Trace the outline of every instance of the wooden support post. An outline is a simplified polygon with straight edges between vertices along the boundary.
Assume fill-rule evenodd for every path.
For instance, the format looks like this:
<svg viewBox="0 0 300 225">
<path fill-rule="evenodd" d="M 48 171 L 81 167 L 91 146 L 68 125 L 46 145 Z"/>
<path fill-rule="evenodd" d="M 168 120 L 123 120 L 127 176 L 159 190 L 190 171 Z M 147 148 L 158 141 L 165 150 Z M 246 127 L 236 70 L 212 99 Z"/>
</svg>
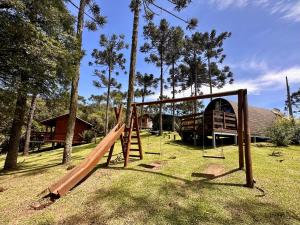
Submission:
<svg viewBox="0 0 300 225">
<path fill-rule="evenodd" d="M 108 167 L 111 160 L 114 148 L 115 145 L 112 145 L 112 147 L 110 149 L 107 160 L 106 165 L 106 167 Z"/>
<path fill-rule="evenodd" d="M 121 120 L 122 116 L 122 106 L 121 104 L 118 110 L 117 107 L 114 107 L 115 114 L 117 121 L 118 124 Z M 110 149 L 107 160 L 106 165 L 106 167 L 108 167 L 112 157 L 114 149 L 115 144 L 113 144 Z M 122 133 L 120 137 L 121 141 L 123 154 L 124 157 L 123 145 L 123 142 Z"/>
<path fill-rule="evenodd" d="M 238 144 L 238 140 L 236 134 L 234 137 L 234 145 L 237 145 Z"/>
<path fill-rule="evenodd" d="M 213 130 L 212 135 L 212 144 L 213 148 L 216 148 L 216 136 Z"/>
<path fill-rule="evenodd" d="M 246 173 L 246 186 L 252 188 L 254 187 L 253 175 L 252 168 L 252 162 L 250 144 L 250 131 L 248 123 L 249 121 L 248 109 L 247 90 L 243 90 L 243 104 L 244 122 L 245 140 L 245 155 Z"/>
<path fill-rule="evenodd" d="M 243 169 L 244 167 L 244 162 L 243 145 L 244 140 L 243 133 L 243 97 L 243 90 L 239 90 L 238 93 L 238 140 L 239 164 L 239 169 Z"/>
</svg>

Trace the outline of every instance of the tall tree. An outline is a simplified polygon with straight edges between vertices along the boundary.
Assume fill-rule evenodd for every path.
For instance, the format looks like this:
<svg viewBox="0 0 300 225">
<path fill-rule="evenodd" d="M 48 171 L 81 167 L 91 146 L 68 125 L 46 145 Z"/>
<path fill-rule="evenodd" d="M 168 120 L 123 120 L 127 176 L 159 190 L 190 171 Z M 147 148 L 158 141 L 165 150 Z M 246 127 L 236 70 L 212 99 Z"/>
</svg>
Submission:
<svg viewBox="0 0 300 225">
<path fill-rule="evenodd" d="M 73 31 L 72 26 L 74 21 L 65 6 L 63 1 L 56 0 L 44 1 L 31 1 L 20 0 L 16 1 L 3 1 L 0 4 L 0 85 L 5 88 L 13 88 L 16 93 L 16 105 L 14 111 L 8 147 L 8 151 L 4 167 L 6 169 L 15 169 L 17 165 L 18 150 L 20 138 L 26 110 L 26 102 L 28 93 L 33 89 L 38 93 L 47 93 L 55 85 L 57 70 L 60 65 L 69 63 L 73 58 L 72 53 L 68 50 L 68 45 L 72 45 L 74 41 L 72 37 Z"/>
<path fill-rule="evenodd" d="M 208 76 L 209 82 L 210 94 L 212 94 L 212 89 L 214 86 L 221 87 L 225 85 L 227 79 L 229 79 L 229 83 L 233 83 L 233 75 L 228 66 L 225 66 L 223 69 L 218 67 L 223 63 L 223 62 L 226 57 L 224 53 L 223 44 L 225 40 L 231 36 L 231 32 L 223 32 L 218 35 L 217 36 L 216 30 L 212 30 L 209 34 L 209 32 L 205 32 L 202 37 L 202 44 L 204 48 L 204 56 L 206 57 L 207 61 Z"/>
<path fill-rule="evenodd" d="M 156 0 L 131 0 L 130 8 L 134 15 L 133 21 L 132 38 L 131 50 L 130 61 L 130 65 L 128 85 L 127 105 L 126 114 L 126 126 L 129 127 L 130 121 L 131 110 L 131 106 L 134 96 L 134 91 L 136 63 L 137 48 L 138 40 L 138 27 L 141 7 L 144 6 L 145 14 L 147 19 L 152 19 L 155 13 L 149 6 L 153 6 L 161 10 L 170 14 L 180 20 L 188 24 L 187 28 L 192 29 L 197 25 L 197 19 L 192 19 L 189 21 L 184 20 L 167 10 L 156 4 Z M 175 10 L 179 11 L 186 7 L 192 0 L 168 0 L 174 6 Z"/>
<path fill-rule="evenodd" d="M 300 113 L 300 89 L 297 91 L 292 93 L 291 96 L 291 103 L 294 107 L 294 111 L 292 112 L 299 113 Z M 286 106 L 288 104 L 287 100 L 286 102 Z"/>
<path fill-rule="evenodd" d="M 171 27 L 170 30 L 170 37 L 168 46 L 167 51 L 167 65 L 171 65 L 170 74 L 170 78 L 169 80 L 171 84 L 172 90 L 172 96 L 173 100 L 175 98 L 177 82 L 179 77 L 178 76 L 178 70 L 175 68 L 176 66 L 177 61 L 181 58 L 183 49 L 184 39 L 183 40 L 184 33 L 181 27 Z M 172 131 L 175 131 L 175 103 L 173 103 L 172 106 Z"/>
<path fill-rule="evenodd" d="M 90 30 L 95 31 L 99 27 L 103 26 L 106 22 L 106 18 L 101 15 L 101 11 L 99 6 L 92 0 L 80 0 L 80 6 L 78 7 L 73 4 L 71 0 L 68 1 L 77 8 L 78 8 L 77 25 L 76 37 L 77 39 L 76 51 L 78 56 L 75 63 L 76 67 L 71 86 L 71 94 L 69 110 L 69 115 L 65 140 L 65 144 L 63 154 L 63 158 L 62 163 L 65 164 L 71 162 L 71 156 L 73 139 L 76 117 L 77 110 L 78 92 L 78 87 L 80 76 L 80 63 L 83 55 L 82 50 L 82 38 L 84 23 L 84 17 L 86 8 L 89 8 L 89 10 L 92 14 L 91 20 L 86 20 L 86 27 Z"/>
<path fill-rule="evenodd" d="M 140 97 L 142 98 L 142 102 L 144 103 L 145 97 L 149 96 L 154 94 L 153 89 L 157 88 L 159 80 L 159 79 L 156 78 L 155 79 L 153 74 L 149 74 L 145 73 L 146 74 L 141 74 L 139 71 L 136 76 L 136 83 L 137 87 L 141 87 L 136 90 L 140 93 Z M 141 110 L 141 119 L 142 117 L 143 119 L 143 114 L 144 108 L 142 105 Z M 142 124 L 142 119 L 141 120 L 141 126 Z M 141 127 L 142 129 L 142 126 Z"/>
<path fill-rule="evenodd" d="M 169 23 L 164 19 L 162 19 L 157 27 L 153 22 L 149 22 L 148 25 L 144 26 L 144 36 L 146 41 L 141 48 L 141 53 L 145 53 L 150 55 L 145 58 L 145 61 L 149 63 L 153 63 L 160 68 L 160 100 L 164 99 L 163 98 L 164 82 L 163 74 L 164 76 L 164 66 L 166 65 L 167 57 L 167 52 L 170 36 L 171 38 Z M 162 124 L 162 104 L 160 104 L 159 115 L 159 133 L 162 134 L 163 127 Z"/>
<path fill-rule="evenodd" d="M 36 107 L 37 98 L 37 94 L 33 94 L 32 96 L 30 109 L 29 111 L 27 123 L 26 127 L 25 140 L 24 148 L 23 153 L 24 156 L 28 156 L 29 154 L 30 141 L 31 133 L 31 129 L 33 120 Z"/>
<path fill-rule="evenodd" d="M 108 131 L 108 115 L 110 95 L 112 86 L 121 89 L 121 84 L 117 82 L 117 80 L 112 77 L 114 71 L 118 69 L 123 70 L 125 69 L 126 60 L 123 53 L 120 52 L 129 47 L 124 41 L 124 35 L 120 35 L 118 36 L 114 34 L 110 37 L 106 37 L 105 35 L 101 35 L 99 43 L 101 48 L 100 50 L 94 49 L 92 53 L 92 57 L 94 58 L 94 62 L 89 64 L 93 64 L 105 67 L 105 70 L 100 71 L 96 69 L 95 74 L 101 81 L 94 81 L 94 85 L 99 88 L 103 88 L 103 87 L 107 88 L 106 101 L 106 108 L 105 131 L 106 135 Z M 106 71 L 108 71 L 108 78 L 106 75 Z M 117 70 L 116 75 L 120 74 Z"/>
<path fill-rule="evenodd" d="M 197 32 L 188 37 L 188 36 L 185 37 L 183 53 L 183 63 L 179 67 L 180 71 L 182 74 L 184 89 L 191 88 L 191 95 L 197 96 L 199 94 L 201 86 L 205 81 L 206 75 L 206 71 L 205 64 L 201 61 L 203 61 L 203 46 L 201 42 L 202 41 L 202 37 L 201 33 Z M 197 108 L 198 102 L 196 99 L 192 108 L 193 113 L 197 113 Z"/>
</svg>

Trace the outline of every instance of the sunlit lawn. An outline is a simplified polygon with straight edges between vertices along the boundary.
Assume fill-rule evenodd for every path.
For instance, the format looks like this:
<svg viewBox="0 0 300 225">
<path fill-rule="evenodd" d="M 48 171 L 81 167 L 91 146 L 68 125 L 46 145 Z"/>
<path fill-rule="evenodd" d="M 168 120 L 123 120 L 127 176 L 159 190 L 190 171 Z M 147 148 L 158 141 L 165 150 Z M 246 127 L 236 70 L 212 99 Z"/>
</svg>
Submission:
<svg viewBox="0 0 300 225">
<path fill-rule="evenodd" d="M 0 186 L 8 190 L 0 193 L 0 224 L 7 224 L 172 224 L 300 224 L 300 146 L 291 146 L 287 148 L 276 148 L 268 144 L 260 144 L 252 145 L 254 178 L 258 187 L 265 192 L 264 197 L 262 192 L 255 188 L 251 189 L 243 187 L 245 180 L 245 171 L 237 171 L 238 161 L 237 146 L 224 146 L 225 160 L 219 159 L 203 158 L 201 147 L 186 146 L 177 141 L 170 141 L 167 137 L 148 136 L 145 132 L 142 139 L 144 152 L 159 154 L 145 154 L 144 160 L 131 162 L 127 169 L 123 169 L 122 162 L 112 165 L 108 168 L 102 168 L 106 158 L 102 160 L 94 173 L 82 183 L 65 196 L 47 208 L 37 211 L 31 209 L 30 204 L 40 199 L 37 195 L 60 177 L 67 172 L 66 167 L 61 165 L 62 149 L 39 153 L 33 153 L 27 158 L 19 157 L 20 170 L 0 174 Z M 73 148 L 73 163 L 78 164 L 91 150 L 96 144 L 81 145 Z M 215 178 L 205 176 L 206 169 L 211 165 L 221 168 L 226 175 Z M 145 166 L 158 161 L 163 165 L 160 169 L 145 168 Z M 282 151 L 282 156 L 277 157 L 271 156 L 273 151 Z M 219 155 L 220 149 L 210 150 L 212 155 Z M 4 156 L 0 156 L 0 166 L 3 167 Z M 120 152 L 120 146 L 118 142 L 116 149 Z"/>
</svg>

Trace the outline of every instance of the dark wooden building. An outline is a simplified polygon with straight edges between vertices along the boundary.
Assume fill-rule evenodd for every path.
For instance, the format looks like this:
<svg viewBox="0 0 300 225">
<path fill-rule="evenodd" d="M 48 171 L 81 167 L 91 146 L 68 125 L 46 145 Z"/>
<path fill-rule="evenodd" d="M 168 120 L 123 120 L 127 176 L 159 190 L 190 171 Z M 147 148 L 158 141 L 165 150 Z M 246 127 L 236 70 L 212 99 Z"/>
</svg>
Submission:
<svg viewBox="0 0 300 225">
<path fill-rule="evenodd" d="M 236 144 L 237 138 L 238 114 L 238 104 L 234 102 L 229 101 L 223 98 L 216 98 L 208 104 L 203 113 L 200 113 L 181 117 L 180 129 L 179 132 L 182 137 L 183 141 L 189 142 L 193 142 L 194 138 L 196 138 L 198 143 L 207 140 L 208 136 L 212 137 L 212 145 L 215 146 L 216 144 L 216 138 L 221 136 L 226 137 L 231 137 Z M 282 117 L 281 113 L 277 110 L 270 110 L 262 108 L 254 107 L 249 106 L 249 124 L 251 136 L 253 141 L 256 141 L 257 138 L 264 139 L 268 139 L 267 135 L 266 130 L 274 121 L 278 117 Z"/>
<path fill-rule="evenodd" d="M 138 120 L 139 122 L 139 126 L 140 124 L 141 129 L 152 129 L 153 124 L 153 120 L 152 117 L 154 117 L 147 113 L 145 114 L 142 115 L 144 116 L 139 116 Z"/>
<path fill-rule="evenodd" d="M 46 142 L 63 144 L 65 140 L 67 129 L 68 117 L 69 119 L 69 114 L 65 114 L 56 117 L 41 121 L 40 123 L 45 126 L 44 132 L 33 132 L 32 134 L 31 141 L 34 142 L 39 142 L 46 143 Z M 73 144 L 77 144 L 84 143 L 84 141 L 82 136 L 83 132 L 92 128 L 92 124 L 89 123 L 77 117 L 76 119 L 74 132 L 73 143 Z"/>
</svg>

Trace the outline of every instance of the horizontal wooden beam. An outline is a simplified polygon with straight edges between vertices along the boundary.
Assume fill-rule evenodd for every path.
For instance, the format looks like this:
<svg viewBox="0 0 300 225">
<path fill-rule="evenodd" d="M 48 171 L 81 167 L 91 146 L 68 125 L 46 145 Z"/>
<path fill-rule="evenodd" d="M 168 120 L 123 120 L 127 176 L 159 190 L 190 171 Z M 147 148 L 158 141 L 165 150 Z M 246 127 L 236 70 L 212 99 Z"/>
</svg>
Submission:
<svg viewBox="0 0 300 225">
<path fill-rule="evenodd" d="M 132 105 L 140 106 L 149 105 L 153 105 L 162 104 L 179 102 L 192 101 L 200 99 L 212 98 L 219 97 L 231 96 L 236 95 L 238 94 L 238 90 L 233 90 L 235 91 L 222 92 L 218 93 L 210 94 L 195 96 L 187 97 L 172 99 L 166 99 L 158 101 L 154 101 L 141 103 L 132 103 Z"/>
</svg>

